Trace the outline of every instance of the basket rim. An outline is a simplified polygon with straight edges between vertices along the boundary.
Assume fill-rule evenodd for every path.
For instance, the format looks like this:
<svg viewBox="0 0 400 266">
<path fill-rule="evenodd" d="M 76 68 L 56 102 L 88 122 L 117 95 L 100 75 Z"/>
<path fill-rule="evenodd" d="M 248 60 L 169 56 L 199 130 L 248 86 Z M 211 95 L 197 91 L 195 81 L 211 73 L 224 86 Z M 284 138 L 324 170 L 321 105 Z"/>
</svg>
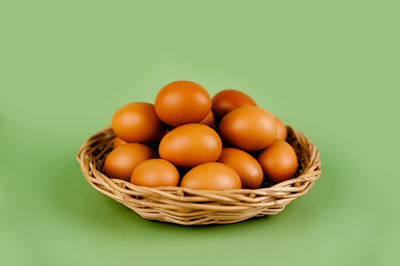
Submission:
<svg viewBox="0 0 400 266">
<path fill-rule="evenodd" d="M 298 183 L 311 182 L 311 186 L 318 179 L 322 172 L 320 166 L 321 164 L 319 151 L 313 143 L 302 133 L 296 130 L 291 126 L 286 126 L 288 130 L 291 130 L 294 134 L 299 135 L 307 140 L 309 145 L 314 147 L 312 156 L 315 162 L 315 169 L 306 169 L 312 171 L 303 172 L 298 176 L 278 183 L 271 186 L 253 189 L 246 189 L 220 190 L 206 190 L 194 189 L 177 186 L 167 186 L 153 187 L 139 186 L 124 180 L 111 178 L 96 168 L 103 179 L 107 181 L 110 185 L 115 184 L 116 189 L 123 193 L 128 191 L 130 191 L 121 187 L 127 187 L 133 189 L 147 190 L 149 193 L 160 192 L 160 193 L 170 191 L 181 191 L 184 198 L 186 194 L 197 195 L 202 192 L 206 193 L 207 195 L 214 194 L 217 196 L 221 195 L 222 196 L 227 193 L 240 194 L 247 194 L 266 195 L 270 192 L 283 192 L 284 187 L 293 188 L 288 186 Z M 84 148 L 89 145 L 92 140 L 105 133 L 109 133 L 114 134 L 110 126 L 109 126 L 97 132 L 84 141 L 76 155 L 76 159 L 80 163 L 82 171 L 85 171 L 82 167 L 84 164 L 85 157 L 87 150 Z M 85 179 L 94 187 L 98 189 L 87 176 L 84 172 Z M 100 191 L 104 193 L 104 190 Z"/>
</svg>

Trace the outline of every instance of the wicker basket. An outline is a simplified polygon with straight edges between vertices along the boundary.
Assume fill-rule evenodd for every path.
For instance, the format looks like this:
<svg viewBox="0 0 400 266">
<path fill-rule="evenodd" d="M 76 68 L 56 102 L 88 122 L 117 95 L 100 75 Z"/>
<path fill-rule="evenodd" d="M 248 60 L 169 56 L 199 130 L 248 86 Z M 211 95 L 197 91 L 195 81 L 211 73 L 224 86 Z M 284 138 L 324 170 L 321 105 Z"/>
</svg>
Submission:
<svg viewBox="0 0 400 266">
<path fill-rule="evenodd" d="M 282 211 L 286 205 L 309 190 L 321 174 L 319 154 L 316 148 L 303 134 L 295 131 L 292 127 L 288 127 L 288 142 L 295 148 L 299 161 L 299 168 L 295 178 L 277 184 L 273 186 L 256 189 L 247 189 L 220 191 L 214 191 L 196 190 L 178 187 L 167 187 L 153 188 L 134 185 L 126 181 L 115 179 L 110 179 L 101 172 L 105 156 L 112 148 L 112 142 L 116 135 L 109 127 L 94 135 L 84 142 L 77 155 L 83 174 L 88 182 L 97 190 L 130 208 L 144 218 L 185 225 L 223 224 L 239 222 L 250 218 L 276 214 Z"/>
</svg>

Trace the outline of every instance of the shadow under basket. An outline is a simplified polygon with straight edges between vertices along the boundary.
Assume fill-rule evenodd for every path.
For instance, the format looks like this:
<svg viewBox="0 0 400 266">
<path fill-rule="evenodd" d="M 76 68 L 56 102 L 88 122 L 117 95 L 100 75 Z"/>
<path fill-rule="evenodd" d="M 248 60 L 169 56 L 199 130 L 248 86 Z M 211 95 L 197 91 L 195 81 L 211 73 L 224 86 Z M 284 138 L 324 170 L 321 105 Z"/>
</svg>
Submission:
<svg viewBox="0 0 400 266">
<path fill-rule="evenodd" d="M 84 142 L 78 153 L 77 158 L 84 176 L 91 186 L 102 193 L 130 208 L 143 218 L 184 225 L 225 224 L 239 222 L 250 218 L 276 214 L 282 211 L 287 204 L 309 191 L 321 173 L 319 153 L 315 146 L 303 134 L 288 126 L 288 136 L 287 140 L 293 147 L 297 153 L 299 164 L 298 170 L 294 178 L 285 181 L 272 186 L 255 189 L 247 189 L 216 191 L 199 190 L 177 187 L 163 187 L 153 188 L 134 185 L 127 181 L 108 178 L 102 171 L 103 164 L 105 157 L 112 149 L 112 143 L 115 135 L 109 127 L 97 133 Z"/>
</svg>

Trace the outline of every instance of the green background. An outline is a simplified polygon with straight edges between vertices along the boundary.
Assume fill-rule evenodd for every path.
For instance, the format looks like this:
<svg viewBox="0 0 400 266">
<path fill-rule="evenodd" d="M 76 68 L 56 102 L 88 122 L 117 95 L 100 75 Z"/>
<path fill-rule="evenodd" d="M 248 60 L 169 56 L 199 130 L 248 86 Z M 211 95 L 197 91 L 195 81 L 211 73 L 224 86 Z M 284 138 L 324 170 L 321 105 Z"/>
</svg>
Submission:
<svg viewBox="0 0 400 266">
<path fill-rule="evenodd" d="M 2 1 L 0 5 L 0 211 L 0 265 L 386 265 L 398 265 L 399 217 L 399 108 L 400 71 L 399 4 L 395 1 L 245 1 L 241 5 L 233 1 L 149 1 L 145 4 L 133 1 Z M 307 135 L 317 146 L 321 154 L 323 174 L 309 193 L 293 202 L 279 215 L 224 226 L 186 227 L 144 220 L 133 212 L 91 188 L 81 174 L 75 155 L 84 140 L 109 124 L 114 110 L 131 101 L 153 101 L 158 90 L 168 82 L 181 79 L 196 81 L 206 87 L 212 95 L 224 88 L 240 89 L 254 97 L 259 104 Z"/>
</svg>

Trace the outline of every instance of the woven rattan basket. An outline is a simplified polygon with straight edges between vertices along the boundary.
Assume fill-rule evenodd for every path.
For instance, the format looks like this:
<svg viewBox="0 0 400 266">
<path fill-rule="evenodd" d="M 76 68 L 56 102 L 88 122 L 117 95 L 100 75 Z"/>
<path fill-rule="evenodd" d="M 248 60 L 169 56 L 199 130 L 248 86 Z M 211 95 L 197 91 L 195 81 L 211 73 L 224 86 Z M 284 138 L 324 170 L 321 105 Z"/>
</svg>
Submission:
<svg viewBox="0 0 400 266">
<path fill-rule="evenodd" d="M 147 219 L 186 225 L 226 224 L 242 221 L 250 218 L 276 214 L 282 211 L 286 205 L 309 190 L 321 174 L 319 154 L 316 148 L 303 134 L 296 131 L 292 127 L 288 127 L 288 142 L 295 148 L 299 161 L 299 168 L 295 178 L 282 182 L 270 187 L 255 189 L 246 189 L 222 191 L 204 191 L 178 187 L 166 187 L 154 188 L 138 186 L 122 180 L 108 178 L 101 170 L 105 156 L 112 148 L 112 143 L 115 136 L 111 128 L 107 128 L 97 133 L 84 142 L 77 155 L 83 174 L 88 182 L 97 190 L 130 208 L 142 217 Z"/>
</svg>

